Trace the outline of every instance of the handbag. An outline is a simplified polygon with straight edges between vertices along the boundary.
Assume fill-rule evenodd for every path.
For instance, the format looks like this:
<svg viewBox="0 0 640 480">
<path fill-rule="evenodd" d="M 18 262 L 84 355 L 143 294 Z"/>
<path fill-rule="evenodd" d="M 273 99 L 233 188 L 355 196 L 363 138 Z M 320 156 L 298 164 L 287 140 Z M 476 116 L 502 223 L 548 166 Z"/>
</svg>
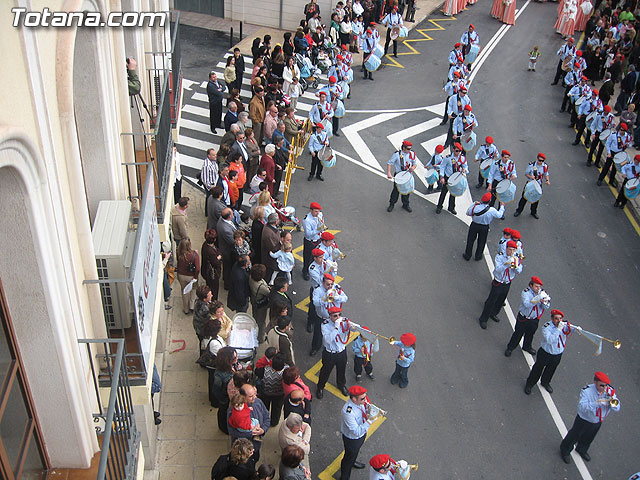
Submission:
<svg viewBox="0 0 640 480">
<path fill-rule="evenodd" d="M 215 339 L 211 338 L 208 343 L 206 347 L 196 362 L 198 364 L 202 367 L 211 369 L 215 369 L 216 360 L 216 356 L 211 353 L 209 349 L 209 344 Z"/>
<path fill-rule="evenodd" d="M 269 294 L 268 294 L 264 296 L 260 299 L 258 299 L 258 296 L 260 289 L 259 287 L 256 293 L 256 307 L 259 308 L 263 308 L 268 306 L 270 302 Z"/>
<path fill-rule="evenodd" d="M 176 276 L 175 267 L 173 266 L 168 266 L 166 267 L 167 277 L 170 285 L 172 285 L 175 280 Z"/>
<path fill-rule="evenodd" d="M 196 266 L 194 262 L 196 253 L 194 251 L 191 259 L 188 265 L 187 270 L 191 273 L 195 273 L 196 269 Z"/>
</svg>

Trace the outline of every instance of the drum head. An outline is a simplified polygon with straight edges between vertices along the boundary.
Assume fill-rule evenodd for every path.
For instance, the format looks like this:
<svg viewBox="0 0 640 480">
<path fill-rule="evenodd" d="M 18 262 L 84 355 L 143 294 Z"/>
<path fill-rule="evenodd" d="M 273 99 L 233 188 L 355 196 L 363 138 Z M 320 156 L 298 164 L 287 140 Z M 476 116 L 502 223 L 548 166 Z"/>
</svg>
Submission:
<svg viewBox="0 0 640 480">
<path fill-rule="evenodd" d="M 586 118 L 586 122 L 591 122 L 595 117 L 597 113 L 597 111 L 592 111 Z"/>
<path fill-rule="evenodd" d="M 409 182 L 412 176 L 412 174 L 408 171 L 402 171 L 398 173 L 397 173 L 394 178 L 395 183 L 402 185 Z"/>
<path fill-rule="evenodd" d="M 490 168 L 493 162 L 493 160 L 491 159 L 485 159 L 487 160 L 483 160 L 480 165 L 480 169 L 483 170 Z"/>
<path fill-rule="evenodd" d="M 575 101 L 575 105 L 578 106 L 580 105 L 586 100 L 584 96 L 581 96 Z"/>
<path fill-rule="evenodd" d="M 626 188 L 630 190 L 637 189 L 640 185 L 640 179 L 636 178 L 629 179 L 626 185 Z"/>
<path fill-rule="evenodd" d="M 616 165 L 620 165 L 625 162 L 629 161 L 629 155 L 625 152 L 621 151 L 623 152 L 619 152 L 614 155 L 614 162 Z"/>
<path fill-rule="evenodd" d="M 454 172 L 449 178 L 447 183 L 450 185 L 454 185 L 462 181 L 463 176 L 461 172 Z"/>
<path fill-rule="evenodd" d="M 390 35 L 392 40 L 396 40 L 398 37 L 400 33 L 400 28 L 397 24 L 396 26 L 392 27 L 391 33 Z"/>
<path fill-rule="evenodd" d="M 333 151 L 330 147 L 325 145 L 318 153 L 318 158 L 322 161 L 326 161 L 330 160 L 333 155 Z"/>
<path fill-rule="evenodd" d="M 496 187 L 496 192 L 499 193 L 503 193 L 507 192 L 510 189 L 512 181 L 505 179 L 499 182 Z"/>
<path fill-rule="evenodd" d="M 611 132 L 611 130 L 609 129 L 604 129 L 600 134 L 599 139 L 603 141 L 604 141 L 610 136 Z"/>
</svg>

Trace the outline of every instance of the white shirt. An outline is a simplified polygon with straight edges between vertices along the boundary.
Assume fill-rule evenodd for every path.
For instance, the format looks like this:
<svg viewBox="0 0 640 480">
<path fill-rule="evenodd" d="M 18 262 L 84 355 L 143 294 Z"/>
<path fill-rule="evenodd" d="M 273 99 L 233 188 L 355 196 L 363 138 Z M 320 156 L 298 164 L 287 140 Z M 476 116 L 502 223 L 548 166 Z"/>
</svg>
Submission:
<svg viewBox="0 0 640 480">
<path fill-rule="evenodd" d="M 181 165 L 179 152 L 175 151 L 174 156 L 174 167 L 175 181 L 179 181 L 182 179 L 181 170 Z"/>
</svg>

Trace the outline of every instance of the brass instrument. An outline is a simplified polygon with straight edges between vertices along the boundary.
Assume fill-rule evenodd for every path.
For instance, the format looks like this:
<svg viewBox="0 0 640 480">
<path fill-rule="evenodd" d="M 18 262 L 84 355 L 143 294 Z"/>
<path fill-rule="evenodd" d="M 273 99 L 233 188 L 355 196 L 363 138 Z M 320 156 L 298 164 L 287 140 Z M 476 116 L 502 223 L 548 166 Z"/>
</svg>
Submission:
<svg viewBox="0 0 640 480">
<path fill-rule="evenodd" d="M 335 295 L 336 293 L 335 288 L 332 288 L 327 291 L 327 296 L 326 294 L 325 300 L 330 303 L 333 303 L 335 299 Z"/>
<path fill-rule="evenodd" d="M 510 265 L 509 268 L 513 269 L 517 269 L 521 262 L 520 257 L 514 254 L 514 256 L 510 257 L 509 256 L 510 261 Z"/>
<path fill-rule="evenodd" d="M 341 253 L 339 256 L 340 259 L 345 259 L 347 255 L 345 253 Z"/>
<path fill-rule="evenodd" d="M 394 470 L 393 474 L 394 476 L 394 480 L 409 480 L 412 471 L 417 471 L 419 466 L 418 464 L 408 464 L 408 462 L 404 460 L 397 461 L 393 461 L 394 465 Z"/>
<path fill-rule="evenodd" d="M 609 403 L 611 407 L 616 407 L 619 405 L 619 401 L 617 398 L 609 397 L 608 399 L 607 397 L 608 403 Z"/>
<path fill-rule="evenodd" d="M 392 336 L 388 337 L 378 333 L 368 330 L 362 329 L 362 327 L 358 328 L 360 332 L 365 334 L 366 335 L 372 335 L 385 339 L 390 343 L 388 344 L 392 344 L 396 341 L 396 337 Z"/>
<path fill-rule="evenodd" d="M 371 421 L 375 421 L 380 417 L 386 417 L 388 412 L 382 409 L 371 403 L 367 397 L 366 407 L 367 419 Z"/>
<path fill-rule="evenodd" d="M 621 341 L 619 340 L 615 340 L 615 341 L 601 336 L 602 340 L 612 343 L 612 344 L 615 349 L 620 349 L 621 347 Z"/>
</svg>

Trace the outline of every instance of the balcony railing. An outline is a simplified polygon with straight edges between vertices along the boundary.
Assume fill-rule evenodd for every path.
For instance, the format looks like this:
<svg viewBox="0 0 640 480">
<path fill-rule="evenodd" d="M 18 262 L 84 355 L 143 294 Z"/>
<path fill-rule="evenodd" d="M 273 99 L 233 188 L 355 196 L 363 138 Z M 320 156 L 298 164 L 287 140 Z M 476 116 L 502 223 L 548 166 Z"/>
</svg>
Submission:
<svg viewBox="0 0 640 480">
<path fill-rule="evenodd" d="M 140 437 L 140 433 L 136 427 L 135 417 L 128 376 L 124 363 L 125 344 L 123 339 L 79 339 L 78 343 L 86 345 L 97 402 L 97 413 L 93 413 L 93 419 L 96 424 L 96 431 L 101 441 L 101 453 L 96 480 L 127 480 L 136 478 Z M 108 401 L 103 397 L 106 390 L 109 395 Z"/>
</svg>

